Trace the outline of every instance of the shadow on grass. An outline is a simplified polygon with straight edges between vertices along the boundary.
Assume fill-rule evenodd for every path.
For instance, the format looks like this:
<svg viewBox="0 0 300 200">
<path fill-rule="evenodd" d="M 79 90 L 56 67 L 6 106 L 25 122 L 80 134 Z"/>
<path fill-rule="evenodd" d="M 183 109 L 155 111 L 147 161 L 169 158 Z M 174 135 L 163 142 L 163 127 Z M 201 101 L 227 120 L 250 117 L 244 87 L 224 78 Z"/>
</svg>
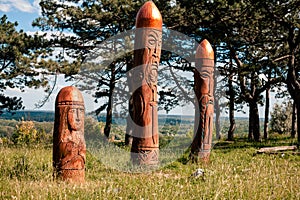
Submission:
<svg viewBox="0 0 300 200">
<path fill-rule="evenodd" d="M 291 138 L 285 135 L 277 135 L 273 137 L 271 137 L 269 138 L 260 142 L 253 141 L 248 139 L 249 138 L 237 138 L 232 141 L 219 141 L 214 145 L 213 149 L 227 149 L 225 150 L 231 149 L 235 149 L 240 148 L 238 149 L 249 148 L 258 148 L 269 147 L 282 146 L 286 146 L 297 145 L 297 142 L 295 138 Z"/>
<path fill-rule="evenodd" d="M 297 140 L 286 135 L 275 135 L 265 140 L 260 141 L 262 142 L 258 142 L 252 141 L 245 137 L 236 138 L 232 141 L 228 141 L 224 140 L 218 141 L 213 147 L 212 151 L 217 150 L 223 153 L 229 153 L 237 149 L 247 149 L 252 148 L 257 149 L 267 147 L 284 146 L 288 146 L 297 145 Z M 185 152 L 177 161 L 178 162 L 184 165 L 192 163 L 189 157 L 190 149 L 189 147 Z"/>
</svg>

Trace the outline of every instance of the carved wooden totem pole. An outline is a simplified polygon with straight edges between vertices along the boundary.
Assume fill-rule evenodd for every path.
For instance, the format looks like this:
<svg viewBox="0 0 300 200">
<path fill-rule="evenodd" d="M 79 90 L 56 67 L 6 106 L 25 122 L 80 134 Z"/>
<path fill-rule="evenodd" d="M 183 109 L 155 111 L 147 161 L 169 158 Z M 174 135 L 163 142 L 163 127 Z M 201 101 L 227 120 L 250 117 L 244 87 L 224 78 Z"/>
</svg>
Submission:
<svg viewBox="0 0 300 200">
<path fill-rule="evenodd" d="M 53 157 L 54 177 L 59 179 L 77 183 L 84 183 L 85 175 L 86 145 L 85 146 L 84 131 L 84 113 L 85 113 L 83 97 L 79 90 L 71 85 L 66 87 L 62 88 L 57 96 L 55 104 L 55 119 L 53 141 Z"/>
<path fill-rule="evenodd" d="M 203 40 L 199 45 L 196 52 L 195 61 L 196 68 L 194 74 L 194 88 L 196 96 L 195 122 L 194 131 L 194 138 L 191 147 L 191 158 L 193 162 L 200 160 L 204 162 L 208 162 L 210 154 L 212 139 L 213 128 L 214 106 L 214 53 L 212 48 L 210 44 L 207 40 Z"/>
<path fill-rule="evenodd" d="M 135 46 L 134 57 L 134 66 L 132 70 L 132 77 L 129 77 L 132 90 L 133 111 L 131 115 L 133 122 L 133 136 L 131 152 L 131 159 L 134 164 L 151 166 L 158 165 L 159 161 L 158 157 L 159 153 L 158 117 L 157 110 L 157 75 L 161 52 L 162 28 L 162 18 L 160 12 L 152 1 L 147 1 L 140 9 L 137 15 L 136 20 Z"/>
</svg>

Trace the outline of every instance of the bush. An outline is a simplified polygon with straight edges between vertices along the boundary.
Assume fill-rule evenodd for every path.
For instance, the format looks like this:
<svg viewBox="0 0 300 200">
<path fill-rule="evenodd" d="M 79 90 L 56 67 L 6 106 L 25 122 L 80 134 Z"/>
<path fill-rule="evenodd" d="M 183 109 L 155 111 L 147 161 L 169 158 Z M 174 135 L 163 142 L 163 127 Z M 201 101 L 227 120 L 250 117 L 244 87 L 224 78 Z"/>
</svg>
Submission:
<svg viewBox="0 0 300 200">
<path fill-rule="evenodd" d="M 282 134 L 291 132 L 292 124 L 292 119 L 293 105 L 291 101 L 287 101 L 280 105 L 275 103 L 274 105 L 273 112 L 271 112 L 271 118 L 270 122 L 271 132 L 276 133 Z"/>
<path fill-rule="evenodd" d="M 87 140 L 92 140 L 99 137 L 99 136 L 103 134 L 103 130 L 104 124 L 103 122 L 99 122 L 94 119 L 93 117 L 89 116 L 85 118 L 84 131 L 86 141 Z"/>
<path fill-rule="evenodd" d="M 37 143 L 39 140 L 40 142 L 40 134 L 37 133 L 39 132 L 35 129 L 33 121 L 25 121 L 23 119 L 19 125 L 16 125 L 16 128 L 12 136 L 12 142 L 15 144 L 27 144 Z"/>
<path fill-rule="evenodd" d="M 3 137 L 7 137 L 10 138 L 14 132 L 15 128 L 14 127 L 6 126 L 0 126 L 0 137 L 5 138 Z"/>
</svg>

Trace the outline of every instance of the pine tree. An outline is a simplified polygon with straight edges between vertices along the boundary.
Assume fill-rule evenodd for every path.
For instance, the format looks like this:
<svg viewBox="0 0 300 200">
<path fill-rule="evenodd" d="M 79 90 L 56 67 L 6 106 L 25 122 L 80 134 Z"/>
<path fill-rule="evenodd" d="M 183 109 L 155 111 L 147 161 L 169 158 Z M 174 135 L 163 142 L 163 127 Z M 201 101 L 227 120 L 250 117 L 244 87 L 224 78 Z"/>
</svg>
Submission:
<svg viewBox="0 0 300 200">
<path fill-rule="evenodd" d="M 0 20 L 0 74 L 1 78 L 0 81 L 0 115 L 4 111 L 9 111 L 9 112 L 24 108 L 22 99 L 17 97 L 11 97 L 5 94 L 5 91 L 10 88 L 17 89 L 24 92 L 26 88 L 34 88 L 45 87 L 46 92 L 50 90 L 48 75 L 52 73 L 53 69 L 56 65 L 50 59 L 46 60 L 44 56 L 51 51 L 47 48 L 47 41 L 42 36 L 36 35 L 29 35 L 23 32 L 23 30 L 18 31 L 16 30 L 17 22 L 14 23 L 7 21 L 7 16 L 3 15 Z"/>
</svg>

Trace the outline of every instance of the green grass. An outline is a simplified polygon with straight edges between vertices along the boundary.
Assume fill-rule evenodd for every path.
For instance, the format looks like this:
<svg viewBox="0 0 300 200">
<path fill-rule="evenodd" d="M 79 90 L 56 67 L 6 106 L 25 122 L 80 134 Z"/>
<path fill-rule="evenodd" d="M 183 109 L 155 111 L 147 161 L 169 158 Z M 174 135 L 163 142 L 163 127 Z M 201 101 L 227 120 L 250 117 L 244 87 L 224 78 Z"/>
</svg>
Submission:
<svg viewBox="0 0 300 200">
<path fill-rule="evenodd" d="M 255 154 L 258 147 L 265 146 L 273 146 L 284 142 L 287 138 L 281 138 L 258 144 L 237 140 L 231 144 L 225 142 L 216 145 L 211 154 L 211 162 L 207 164 L 193 164 L 176 161 L 155 171 L 144 173 L 127 173 L 112 169 L 100 162 L 96 156 L 87 152 L 86 175 L 86 183 L 81 185 L 70 184 L 52 180 L 52 146 L 19 147 L 11 146 L 0 146 L 0 199 L 260 199 L 300 199 L 300 156 L 287 153 L 283 156 L 281 154 L 277 155 Z M 191 178 L 190 175 L 198 168 L 203 168 L 205 172 L 205 180 Z M 186 154 L 180 160 L 185 160 Z M 289 144 L 294 142 L 289 139 Z"/>
</svg>

